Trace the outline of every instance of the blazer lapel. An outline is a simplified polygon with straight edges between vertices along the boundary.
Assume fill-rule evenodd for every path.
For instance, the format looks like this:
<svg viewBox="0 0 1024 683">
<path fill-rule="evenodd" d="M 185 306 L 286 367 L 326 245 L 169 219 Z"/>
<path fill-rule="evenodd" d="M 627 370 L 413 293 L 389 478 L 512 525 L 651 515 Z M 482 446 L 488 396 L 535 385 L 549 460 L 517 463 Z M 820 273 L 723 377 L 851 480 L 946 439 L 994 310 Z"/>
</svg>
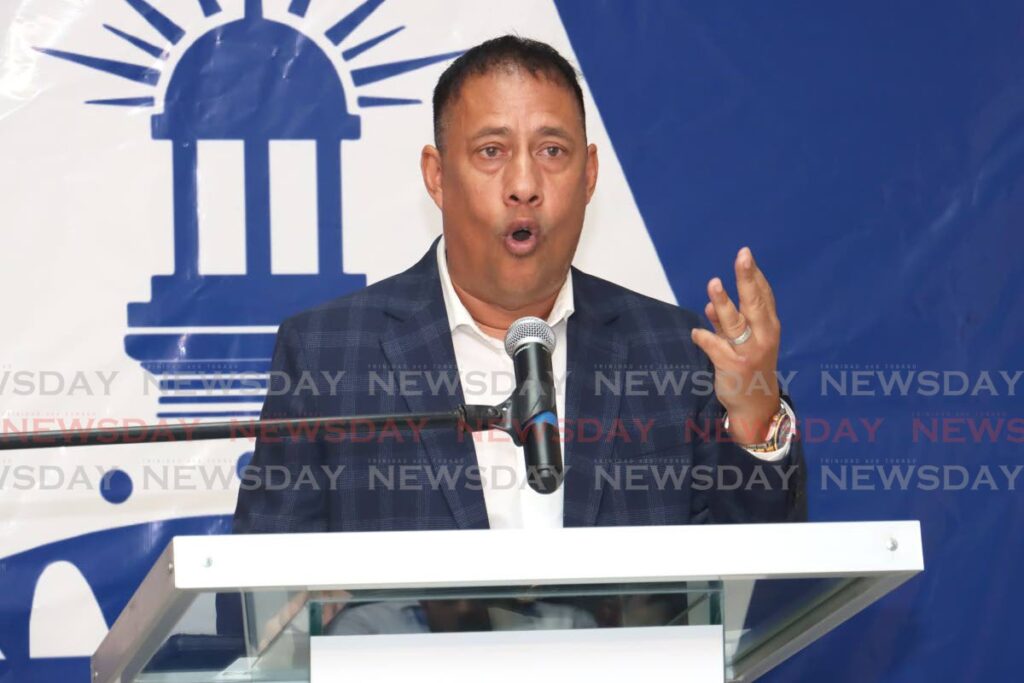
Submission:
<svg viewBox="0 0 1024 683">
<path fill-rule="evenodd" d="M 628 359 L 628 342 L 610 328 L 617 313 L 604 311 L 592 293 L 577 284 L 581 281 L 578 277 L 574 279 L 574 314 L 569 318 L 567 330 L 567 361 L 566 412 L 567 428 L 574 432 L 565 445 L 565 464 L 563 523 L 564 527 L 594 526 L 602 496 L 602 486 L 597 476 L 597 466 L 608 466 L 614 443 L 603 437 L 620 413 L 620 397 L 618 392 L 608 391 L 596 392 L 594 380 L 596 371 L 602 368 L 621 366 Z M 578 443 L 581 419 L 600 421 L 601 437 L 592 443 Z"/>
<path fill-rule="evenodd" d="M 425 368 L 434 373 L 455 373 L 456 396 L 443 392 L 434 395 L 429 391 L 401 394 L 409 412 L 427 412 L 451 410 L 464 402 L 437 266 L 435 242 L 425 257 L 410 272 L 409 287 L 390 310 L 396 322 L 381 338 L 381 348 L 396 376 L 404 368 Z M 444 430 L 434 429 L 421 432 L 422 442 L 431 465 L 439 472 L 456 468 L 455 486 L 448 485 L 442 477 L 441 489 L 459 528 L 488 528 L 488 520 L 482 490 L 466 476 L 467 468 L 478 465 L 472 435 L 467 433 L 459 436 Z"/>
</svg>

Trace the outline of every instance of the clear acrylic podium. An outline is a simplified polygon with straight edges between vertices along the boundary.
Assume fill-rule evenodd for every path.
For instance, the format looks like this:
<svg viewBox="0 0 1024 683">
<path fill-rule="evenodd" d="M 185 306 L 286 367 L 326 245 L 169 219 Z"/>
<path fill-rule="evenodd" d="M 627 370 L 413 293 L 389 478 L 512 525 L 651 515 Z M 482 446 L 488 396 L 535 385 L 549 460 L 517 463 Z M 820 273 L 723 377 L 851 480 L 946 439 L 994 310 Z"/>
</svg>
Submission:
<svg viewBox="0 0 1024 683">
<path fill-rule="evenodd" d="M 92 658 L 93 680 L 102 683 L 268 681 L 463 681 L 622 680 L 623 673 L 637 680 L 751 681 L 924 569 L 919 523 L 891 522 L 589 528 L 534 531 L 449 531 L 177 537 L 169 544 Z"/>
</svg>

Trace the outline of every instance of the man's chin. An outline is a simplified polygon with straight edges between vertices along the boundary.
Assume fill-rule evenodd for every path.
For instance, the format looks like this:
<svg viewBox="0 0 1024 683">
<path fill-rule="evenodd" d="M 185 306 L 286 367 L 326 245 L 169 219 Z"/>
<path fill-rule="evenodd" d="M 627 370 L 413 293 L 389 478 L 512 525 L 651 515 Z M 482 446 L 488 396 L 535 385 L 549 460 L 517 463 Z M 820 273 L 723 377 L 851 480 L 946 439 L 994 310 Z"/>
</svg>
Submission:
<svg viewBox="0 0 1024 683">
<path fill-rule="evenodd" d="M 503 278 L 497 287 L 493 290 L 497 298 L 496 303 L 510 311 L 517 311 L 534 307 L 539 303 L 551 303 L 547 301 L 558 291 L 556 287 L 545 286 L 525 288 L 524 283 L 538 283 L 542 281 L 535 278 L 530 279 L 513 277 L 511 278 Z"/>
</svg>

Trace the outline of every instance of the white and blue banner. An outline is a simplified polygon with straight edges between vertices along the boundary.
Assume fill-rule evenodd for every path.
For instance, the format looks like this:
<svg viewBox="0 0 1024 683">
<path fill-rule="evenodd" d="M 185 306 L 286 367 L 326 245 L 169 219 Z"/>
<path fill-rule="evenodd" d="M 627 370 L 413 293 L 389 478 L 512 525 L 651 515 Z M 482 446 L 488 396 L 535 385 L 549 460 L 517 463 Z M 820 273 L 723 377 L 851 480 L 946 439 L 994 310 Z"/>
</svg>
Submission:
<svg viewBox="0 0 1024 683">
<path fill-rule="evenodd" d="M 782 381 L 798 407 L 808 464 L 811 520 L 921 519 L 928 571 L 768 675 L 767 680 L 898 681 L 1014 680 L 1017 668 L 1011 657 L 1024 559 L 1024 476 L 1024 381 L 1024 229 L 1024 6 L 1004 1 L 939 0 L 926 5 L 550 0 L 5 0 L 0 6 L 0 273 L 4 287 L 0 366 L 0 416 L 3 432 L 203 422 L 257 416 L 263 399 L 276 327 L 286 316 L 402 271 L 420 257 L 440 231 L 440 216 L 422 185 L 418 153 L 432 139 L 431 94 L 439 74 L 462 50 L 507 32 L 548 42 L 579 67 L 601 171 L 575 265 L 651 296 L 701 311 L 707 278 L 728 273 L 735 250 L 748 243 L 774 285 L 783 324 Z M 176 534 L 226 533 L 251 443 L 236 441 L 2 452 L 0 456 L 0 681 L 87 681 L 88 660 L 167 541 Z"/>
</svg>

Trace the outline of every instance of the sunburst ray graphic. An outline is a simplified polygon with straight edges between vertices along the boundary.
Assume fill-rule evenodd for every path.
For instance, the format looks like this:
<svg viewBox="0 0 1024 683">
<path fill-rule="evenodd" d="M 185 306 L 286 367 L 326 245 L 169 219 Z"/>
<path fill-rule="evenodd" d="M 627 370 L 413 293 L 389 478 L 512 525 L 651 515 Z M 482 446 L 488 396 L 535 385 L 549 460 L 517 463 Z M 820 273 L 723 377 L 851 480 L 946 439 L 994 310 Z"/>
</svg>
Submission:
<svg viewBox="0 0 1024 683">
<path fill-rule="evenodd" d="M 316 26 L 309 9 L 319 0 L 291 0 L 278 20 L 266 16 L 262 0 L 229 5 L 225 0 L 196 0 L 191 6 L 176 4 L 173 17 L 148 0 L 122 0 L 142 21 L 137 30 L 103 23 L 104 34 L 127 44 L 149 59 L 134 61 L 50 47 L 35 48 L 46 55 L 146 87 L 146 91 L 111 92 L 86 100 L 86 104 L 155 110 L 149 121 L 152 139 L 170 143 L 172 168 L 173 273 L 152 275 L 150 301 L 128 302 L 125 352 L 160 382 L 158 419 L 254 416 L 266 391 L 276 326 L 288 315 L 365 286 L 366 276 L 344 272 L 342 250 L 341 141 L 361 138 L 361 116 L 352 110 L 422 105 L 420 96 L 376 91 L 392 78 L 458 57 L 462 51 L 413 56 L 396 61 L 372 62 L 373 49 L 404 34 L 401 22 L 368 33 L 360 29 L 385 1 L 367 0 L 346 6 L 350 11 Z M 282 225 L 316 233 L 304 270 L 275 270 L 272 249 L 273 206 L 291 206 Z M 212 235 L 243 235 L 242 250 L 228 252 L 241 263 L 238 270 L 211 270 L 200 266 Z M 234 149 L 229 165 L 210 170 L 210 149 Z M 282 169 L 272 151 L 283 146 L 299 156 L 299 162 Z M 315 189 L 310 193 L 280 191 L 289 183 Z M 230 377 L 241 374 L 257 384 L 240 385 Z M 189 30 L 201 12 L 203 30 Z M 209 389 L 191 391 L 196 380 Z M 353 103 L 345 88 L 356 88 Z M 219 214 L 215 206 L 236 207 Z M 222 204 L 210 197 L 229 196 Z"/>
<path fill-rule="evenodd" d="M 187 41 L 187 31 L 170 17 L 145 0 L 124 0 L 159 35 L 164 44 L 160 44 L 105 23 L 103 28 L 154 58 L 166 62 L 175 47 Z M 342 45 L 386 0 L 365 0 L 323 31 L 322 35 L 333 45 L 341 48 L 342 60 L 348 62 L 367 53 L 404 30 L 406 26 L 398 26 L 349 47 Z M 35 47 L 41 53 L 155 88 L 161 84 L 162 71 L 156 67 L 46 47 Z M 351 78 L 356 87 L 366 86 L 459 56 L 464 51 L 460 50 L 351 69 Z M 138 107 L 155 107 L 158 99 L 151 95 L 129 95 L 86 100 L 86 104 Z M 411 97 L 376 95 L 359 95 L 356 102 L 361 108 L 421 104 L 423 99 Z M 263 19 L 262 0 L 245 0 L 245 20 Z M 217 0 L 196 0 L 204 17 L 211 17 L 224 11 Z M 313 0 L 291 0 L 287 12 L 298 18 L 304 18 Z"/>
</svg>

